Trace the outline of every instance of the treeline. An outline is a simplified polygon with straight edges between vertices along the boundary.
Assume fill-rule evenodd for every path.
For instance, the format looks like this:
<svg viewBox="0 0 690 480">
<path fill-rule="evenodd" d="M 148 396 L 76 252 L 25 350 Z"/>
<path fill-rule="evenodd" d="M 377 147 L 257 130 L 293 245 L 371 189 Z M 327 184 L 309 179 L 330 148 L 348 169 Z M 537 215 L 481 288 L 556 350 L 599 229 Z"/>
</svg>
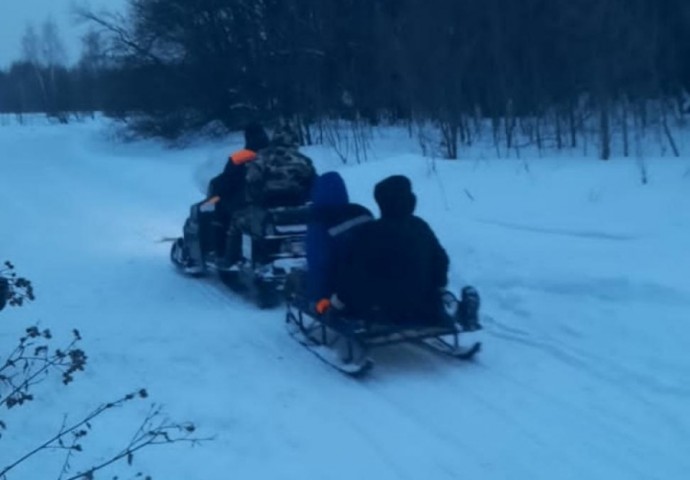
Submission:
<svg viewBox="0 0 690 480">
<path fill-rule="evenodd" d="M 361 122 L 432 122 L 443 135 L 446 156 L 456 157 L 460 148 L 475 141 L 482 126 L 491 123 L 491 132 L 510 148 L 518 136 L 562 148 L 575 146 L 585 130 L 595 124 L 603 159 L 610 155 L 612 131 L 628 134 L 653 123 L 668 132 L 669 119 L 684 115 L 683 94 L 690 86 L 690 3 L 685 0 L 137 0 L 131 0 L 126 16 L 80 12 L 95 27 L 86 61 L 66 72 L 54 71 L 57 92 L 74 92 L 66 100 L 50 99 L 32 77 L 30 65 L 17 65 L 0 77 L 0 95 L 12 89 L 13 108 L 92 108 L 138 119 L 135 127 L 148 134 L 172 137 L 215 123 L 233 129 L 250 119 L 269 121 L 284 117 L 299 121 L 306 131 L 323 120 L 335 118 Z M 1 100 L 0 108 L 7 109 L 7 101 Z"/>
<path fill-rule="evenodd" d="M 99 110 L 107 110 L 119 104 L 119 100 L 112 95 L 112 79 L 118 67 L 106 68 L 108 57 L 105 51 L 105 43 L 97 32 L 88 33 L 82 40 L 83 48 L 79 62 L 70 68 L 66 66 L 66 52 L 56 25 L 52 20 L 46 20 L 38 31 L 30 24 L 26 29 L 21 42 L 22 49 L 21 58 L 11 64 L 7 70 L 0 70 L 0 113 L 14 113 L 18 114 L 44 112 L 67 122 L 69 114 L 81 112 L 87 113 Z"/>
</svg>

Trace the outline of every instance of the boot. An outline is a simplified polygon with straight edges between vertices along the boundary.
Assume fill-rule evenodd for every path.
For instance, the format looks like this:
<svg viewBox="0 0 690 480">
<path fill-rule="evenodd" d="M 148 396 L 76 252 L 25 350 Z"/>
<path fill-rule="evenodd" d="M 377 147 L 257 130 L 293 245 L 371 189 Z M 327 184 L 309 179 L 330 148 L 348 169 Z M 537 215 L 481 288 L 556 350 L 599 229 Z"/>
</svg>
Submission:
<svg viewBox="0 0 690 480">
<path fill-rule="evenodd" d="M 230 226 L 223 236 L 222 255 L 218 255 L 217 264 L 218 268 L 223 270 L 232 271 L 238 270 L 240 261 L 242 258 L 242 243 L 241 233 L 232 226 Z"/>
<path fill-rule="evenodd" d="M 476 289 L 471 286 L 467 286 L 462 289 L 459 302 L 456 321 L 460 324 L 461 328 L 466 331 L 473 331 L 481 329 L 482 327 L 479 322 L 479 318 L 478 314 L 480 305 L 480 298 Z"/>
</svg>

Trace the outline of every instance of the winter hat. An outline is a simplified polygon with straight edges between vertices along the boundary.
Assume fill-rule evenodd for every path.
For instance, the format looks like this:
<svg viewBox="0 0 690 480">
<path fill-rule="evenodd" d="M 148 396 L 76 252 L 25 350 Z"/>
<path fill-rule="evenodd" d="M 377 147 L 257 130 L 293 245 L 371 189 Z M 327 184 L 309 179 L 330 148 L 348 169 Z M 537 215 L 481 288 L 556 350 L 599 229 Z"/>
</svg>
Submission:
<svg viewBox="0 0 690 480">
<path fill-rule="evenodd" d="M 380 209 L 382 218 L 401 217 L 409 216 L 413 214 L 416 204 L 416 198 L 412 191 L 411 181 L 406 176 L 400 175 L 395 175 L 387 178 L 376 184 L 374 191 L 374 197 Z"/>
<path fill-rule="evenodd" d="M 299 140 L 297 135 L 293 129 L 289 125 L 285 125 L 278 128 L 274 133 L 271 142 L 272 146 L 277 146 L 296 149 L 299 145 Z"/>
<path fill-rule="evenodd" d="M 331 171 L 320 175 L 316 180 L 313 187 L 311 195 L 311 200 L 315 206 L 335 206 L 344 205 L 349 202 L 348 193 L 344 181 L 338 172 Z"/>
<path fill-rule="evenodd" d="M 269 144 L 269 138 L 264 128 L 258 123 L 251 123 L 245 127 L 244 131 L 245 145 L 245 149 L 257 152 L 262 149 L 267 147 Z"/>
</svg>

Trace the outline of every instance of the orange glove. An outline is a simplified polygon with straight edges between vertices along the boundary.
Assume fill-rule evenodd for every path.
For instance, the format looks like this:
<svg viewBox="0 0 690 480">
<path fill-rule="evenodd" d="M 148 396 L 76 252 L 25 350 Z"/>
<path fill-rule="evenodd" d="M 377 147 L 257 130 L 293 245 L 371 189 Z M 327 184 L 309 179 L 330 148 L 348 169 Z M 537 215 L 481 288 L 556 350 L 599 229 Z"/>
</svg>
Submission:
<svg viewBox="0 0 690 480">
<path fill-rule="evenodd" d="M 330 300 L 326 298 L 319 300 L 316 304 L 315 309 L 318 314 L 322 315 L 326 313 L 330 308 L 331 304 Z"/>
</svg>

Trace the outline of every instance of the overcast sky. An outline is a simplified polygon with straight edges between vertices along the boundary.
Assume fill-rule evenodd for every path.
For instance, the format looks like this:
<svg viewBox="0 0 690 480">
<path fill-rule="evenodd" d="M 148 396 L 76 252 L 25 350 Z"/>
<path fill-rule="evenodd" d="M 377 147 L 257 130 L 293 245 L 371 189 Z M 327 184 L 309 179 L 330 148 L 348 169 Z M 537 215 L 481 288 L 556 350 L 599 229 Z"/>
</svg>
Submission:
<svg viewBox="0 0 690 480">
<path fill-rule="evenodd" d="M 37 32 L 40 32 L 41 26 L 47 18 L 52 18 L 58 26 L 62 40 L 66 47 L 69 61 L 75 61 L 78 57 L 80 50 L 80 39 L 86 28 L 75 25 L 72 10 L 75 5 L 86 5 L 97 11 L 104 9 L 123 11 L 128 0 L 0 0 L 0 68 L 5 68 L 14 60 L 18 59 L 21 54 L 21 39 L 28 24 L 33 24 Z"/>
</svg>

